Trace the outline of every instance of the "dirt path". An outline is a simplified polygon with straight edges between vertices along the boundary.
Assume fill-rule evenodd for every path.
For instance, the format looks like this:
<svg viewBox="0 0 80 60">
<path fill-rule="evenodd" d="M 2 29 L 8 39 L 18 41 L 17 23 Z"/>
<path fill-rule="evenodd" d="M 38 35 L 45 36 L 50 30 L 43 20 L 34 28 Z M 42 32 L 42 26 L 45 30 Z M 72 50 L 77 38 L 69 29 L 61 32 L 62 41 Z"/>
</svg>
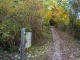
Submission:
<svg viewBox="0 0 80 60">
<path fill-rule="evenodd" d="M 54 27 L 52 27 L 50 29 L 52 31 L 53 45 L 51 49 L 50 55 L 49 53 L 48 60 L 74 60 L 73 54 L 71 54 L 69 55 L 67 54 L 67 49 L 65 45 L 67 43 L 63 41 L 59 35 L 56 31 Z M 68 55 L 68 56 L 67 56 Z"/>
</svg>

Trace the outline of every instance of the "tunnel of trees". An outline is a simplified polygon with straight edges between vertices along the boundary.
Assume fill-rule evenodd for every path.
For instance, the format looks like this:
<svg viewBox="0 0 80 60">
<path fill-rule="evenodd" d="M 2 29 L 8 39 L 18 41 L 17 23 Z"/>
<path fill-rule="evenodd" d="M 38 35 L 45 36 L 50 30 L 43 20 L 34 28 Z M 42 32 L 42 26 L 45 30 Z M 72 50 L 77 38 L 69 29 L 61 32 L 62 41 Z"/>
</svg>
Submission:
<svg viewBox="0 0 80 60">
<path fill-rule="evenodd" d="M 52 26 L 57 26 L 57 28 L 58 28 L 65 31 L 67 30 L 74 38 L 76 38 L 80 39 L 80 1 L 78 0 L 38 0 L 40 1 L 36 0 L 16 0 L 18 1 L 14 0 L 0 0 L 0 46 L 5 48 L 3 49 L 5 50 L 7 49 L 8 50 L 13 47 L 15 48 L 15 46 L 19 45 L 20 41 L 20 32 L 21 28 L 25 27 L 28 31 L 32 31 L 33 33 L 33 41 L 37 41 L 41 38 L 42 38 L 42 35 L 44 27 L 49 27 L 49 23 Z M 44 18 L 43 21 L 44 19 L 43 24 L 44 22 L 43 30 L 41 26 L 42 22 L 42 18 Z M 35 42 L 33 43 L 37 44 Z"/>
</svg>

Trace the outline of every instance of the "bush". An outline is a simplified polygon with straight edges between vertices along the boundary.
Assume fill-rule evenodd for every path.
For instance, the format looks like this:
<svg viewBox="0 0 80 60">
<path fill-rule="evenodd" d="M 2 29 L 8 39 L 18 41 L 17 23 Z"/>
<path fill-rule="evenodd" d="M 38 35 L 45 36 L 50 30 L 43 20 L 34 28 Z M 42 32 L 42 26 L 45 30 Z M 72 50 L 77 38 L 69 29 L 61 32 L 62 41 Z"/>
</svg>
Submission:
<svg viewBox="0 0 80 60">
<path fill-rule="evenodd" d="M 40 21 L 41 21 L 40 18 L 41 20 L 40 15 L 38 12 L 39 8 L 40 9 L 38 5 L 40 5 L 35 2 L 37 0 L 31 1 L 33 0 L 29 0 L 27 4 L 24 4 L 28 1 L 23 1 L 19 0 L 21 1 L 15 1 L 17 2 L 10 0 L 12 1 L 9 0 L 5 1 L 7 0 L 3 1 L 0 3 L 0 45 L 4 50 L 8 50 L 11 51 L 16 50 L 11 46 L 16 46 L 21 44 L 19 44 L 20 42 L 21 30 L 22 28 L 26 28 L 28 30 L 26 31 L 31 31 L 32 29 L 34 39 L 33 37 L 33 41 L 34 40 L 38 39 L 40 35 L 38 34 L 41 34 Z M 5 4 L 6 2 L 6 6 Z"/>
<path fill-rule="evenodd" d="M 76 38 L 80 39 L 80 21 L 76 24 L 75 24 L 74 28 L 75 34 L 75 38 Z"/>
</svg>

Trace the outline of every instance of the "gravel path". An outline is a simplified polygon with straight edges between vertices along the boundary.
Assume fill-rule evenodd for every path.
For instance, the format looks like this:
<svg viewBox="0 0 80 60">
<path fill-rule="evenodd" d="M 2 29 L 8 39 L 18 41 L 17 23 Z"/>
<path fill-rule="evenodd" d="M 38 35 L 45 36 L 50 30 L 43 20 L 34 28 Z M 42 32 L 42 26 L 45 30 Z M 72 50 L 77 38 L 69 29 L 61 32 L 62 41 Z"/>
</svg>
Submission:
<svg viewBox="0 0 80 60">
<path fill-rule="evenodd" d="M 53 47 L 51 49 L 51 53 L 49 54 L 49 58 L 47 59 L 52 60 L 62 60 L 60 47 L 60 39 L 57 33 L 53 27 L 50 28 L 52 32 L 53 43 L 54 41 Z"/>
<path fill-rule="evenodd" d="M 66 47 L 68 46 L 65 46 L 66 44 L 64 40 L 62 40 L 58 33 L 56 31 L 54 27 L 50 27 L 50 29 L 52 33 L 53 45 L 50 52 L 48 56 L 48 60 L 74 60 L 73 54 L 70 53 L 71 54 L 67 54 L 67 52 L 70 52 L 66 50 L 68 49 Z M 68 56 L 67 57 L 67 55 L 68 55 Z"/>
</svg>

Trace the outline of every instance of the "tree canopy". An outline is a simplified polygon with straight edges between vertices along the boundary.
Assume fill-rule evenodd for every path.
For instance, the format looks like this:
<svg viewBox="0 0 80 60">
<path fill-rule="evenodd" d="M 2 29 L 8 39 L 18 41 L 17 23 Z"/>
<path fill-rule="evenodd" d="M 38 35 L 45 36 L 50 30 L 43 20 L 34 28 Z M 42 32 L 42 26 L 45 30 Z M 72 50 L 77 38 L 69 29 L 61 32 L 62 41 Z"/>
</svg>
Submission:
<svg viewBox="0 0 80 60">
<path fill-rule="evenodd" d="M 35 40 L 37 41 L 40 37 L 42 33 L 42 25 L 47 26 L 48 28 L 50 21 L 50 20 L 55 21 L 52 23 L 56 23 L 56 25 L 54 25 L 62 30 L 66 30 L 70 32 L 70 35 L 71 33 L 74 37 L 79 38 L 80 38 L 80 31 L 79 33 L 80 29 L 80 1 L 78 0 L 33 0 L 35 1 L 31 0 L 16 0 L 18 1 L 14 0 L 0 0 L 0 43 L 3 44 L 4 48 L 7 49 L 7 47 L 12 47 L 10 46 L 17 45 L 18 45 L 20 41 L 20 32 L 21 28 L 25 27 L 27 30 L 28 31 L 32 31 L 33 35 L 33 39 L 35 42 Z M 6 45 L 7 43 L 7 46 Z"/>
</svg>

